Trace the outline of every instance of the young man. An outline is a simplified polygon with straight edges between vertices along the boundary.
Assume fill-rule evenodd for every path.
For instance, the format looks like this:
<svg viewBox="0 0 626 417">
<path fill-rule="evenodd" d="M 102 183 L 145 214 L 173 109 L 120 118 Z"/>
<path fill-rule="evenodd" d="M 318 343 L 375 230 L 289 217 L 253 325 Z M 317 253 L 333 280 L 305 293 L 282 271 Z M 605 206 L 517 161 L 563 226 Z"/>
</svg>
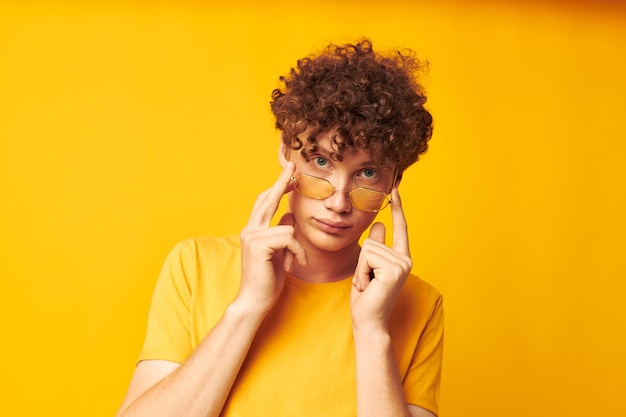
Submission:
<svg viewBox="0 0 626 417">
<path fill-rule="evenodd" d="M 414 76 L 420 65 L 410 54 L 377 55 L 367 39 L 355 45 L 330 46 L 320 54 L 301 60 L 273 94 L 272 109 L 282 136 L 278 159 L 284 170 L 272 188 L 259 195 L 247 224 L 239 236 L 192 239 L 179 243 L 168 256 L 155 289 L 144 348 L 118 416 L 426 416 L 437 415 L 443 336 L 442 296 L 433 288 L 412 274 L 406 222 L 397 186 L 405 169 L 425 151 L 432 132 L 432 117 L 424 107 L 426 99 Z M 376 222 L 360 248 L 359 237 L 388 204 L 392 212 L 393 243 L 386 246 L 384 225 Z M 288 194 L 290 211 L 274 227 L 269 225 L 284 194 Z"/>
</svg>

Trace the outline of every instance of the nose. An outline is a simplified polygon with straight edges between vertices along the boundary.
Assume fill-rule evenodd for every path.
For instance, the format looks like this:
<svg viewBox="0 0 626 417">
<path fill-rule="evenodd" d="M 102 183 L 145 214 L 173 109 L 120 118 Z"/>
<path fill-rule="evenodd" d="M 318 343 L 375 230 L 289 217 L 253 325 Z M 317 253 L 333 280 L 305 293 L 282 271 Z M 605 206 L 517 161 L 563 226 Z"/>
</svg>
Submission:
<svg viewBox="0 0 626 417">
<path fill-rule="evenodd" d="M 349 212 L 352 210 L 352 206 L 351 202 L 349 198 L 348 192 L 342 191 L 337 191 L 331 196 L 325 199 L 324 202 L 325 207 L 339 213 Z"/>
<path fill-rule="evenodd" d="M 324 200 L 325 207 L 339 213 L 350 212 L 352 209 L 352 204 L 349 195 L 349 191 L 345 191 L 347 183 L 340 184 L 336 184 L 342 186 L 341 188 L 335 186 L 335 193 L 329 197 Z"/>
</svg>

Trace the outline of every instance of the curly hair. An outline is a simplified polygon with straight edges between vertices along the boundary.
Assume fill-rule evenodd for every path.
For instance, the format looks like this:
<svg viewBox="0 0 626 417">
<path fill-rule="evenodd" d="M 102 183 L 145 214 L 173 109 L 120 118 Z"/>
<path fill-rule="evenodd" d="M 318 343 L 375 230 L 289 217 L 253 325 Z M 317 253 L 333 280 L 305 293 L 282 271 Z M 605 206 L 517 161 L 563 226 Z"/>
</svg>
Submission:
<svg viewBox="0 0 626 417">
<path fill-rule="evenodd" d="M 283 142 L 290 148 L 301 151 L 304 158 L 308 159 L 307 154 L 317 151 L 317 137 L 324 133 L 330 133 L 333 159 L 342 160 L 345 151 L 351 149 L 363 149 L 369 152 L 379 167 L 397 167 L 401 173 L 426 151 L 433 128 L 432 116 L 424 107 L 427 99 L 423 87 L 416 81 L 417 73 L 427 65 L 419 61 L 411 50 L 385 55 L 374 53 L 371 40 L 366 39 L 356 44 L 337 45 L 331 44 L 319 54 L 299 60 L 296 68 L 292 68 L 289 74 L 279 78 L 284 88 L 277 88 L 272 93 L 271 108 L 276 120 L 276 128 L 282 131 Z"/>
</svg>

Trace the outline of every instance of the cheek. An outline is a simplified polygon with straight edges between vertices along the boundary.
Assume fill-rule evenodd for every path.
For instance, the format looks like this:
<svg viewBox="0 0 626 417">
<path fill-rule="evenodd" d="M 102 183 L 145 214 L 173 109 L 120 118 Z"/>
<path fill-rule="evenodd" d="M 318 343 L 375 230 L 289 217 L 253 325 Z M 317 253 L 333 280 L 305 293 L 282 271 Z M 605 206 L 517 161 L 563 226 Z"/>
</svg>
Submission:
<svg viewBox="0 0 626 417">
<path fill-rule="evenodd" d="M 289 211 L 293 212 L 294 202 L 293 203 L 294 197 L 294 195 L 298 194 L 294 191 L 291 191 L 287 196 L 288 205 Z"/>
<path fill-rule="evenodd" d="M 287 197 L 289 211 L 295 214 L 298 213 L 302 213 L 306 208 L 306 203 L 309 199 L 301 195 L 294 191 L 289 193 Z"/>
<path fill-rule="evenodd" d="M 361 233 L 363 233 L 375 219 L 376 217 L 376 213 L 360 212 L 363 214 L 359 217 L 358 221 L 360 232 Z"/>
</svg>

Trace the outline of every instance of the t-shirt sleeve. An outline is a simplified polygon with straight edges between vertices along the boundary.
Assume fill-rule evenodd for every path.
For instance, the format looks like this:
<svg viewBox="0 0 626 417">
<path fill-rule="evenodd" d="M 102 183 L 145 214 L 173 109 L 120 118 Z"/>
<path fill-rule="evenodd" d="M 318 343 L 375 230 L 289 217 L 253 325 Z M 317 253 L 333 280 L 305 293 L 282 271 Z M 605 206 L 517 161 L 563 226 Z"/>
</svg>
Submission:
<svg viewBox="0 0 626 417">
<path fill-rule="evenodd" d="M 405 393 L 407 402 L 426 409 L 438 415 L 438 409 L 443 353 L 443 344 L 444 326 L 442 297 L 439 295 L 432 306 L 431 313 L 417 345 L 409 371 L 404 381 Z"/>
<path fill-rule="evenodd" d="M 161 270 L 153 295 L 148 317 L 147 333 L 138 361 L 154 359 L 183 363 L 193 351 L 190 335 L 190 310 L 191 294 L 190 277 L 194 275 L 195 256 L 196 252 L 190 240 L 178 244 L 170 251 Z"/>
</svg>

